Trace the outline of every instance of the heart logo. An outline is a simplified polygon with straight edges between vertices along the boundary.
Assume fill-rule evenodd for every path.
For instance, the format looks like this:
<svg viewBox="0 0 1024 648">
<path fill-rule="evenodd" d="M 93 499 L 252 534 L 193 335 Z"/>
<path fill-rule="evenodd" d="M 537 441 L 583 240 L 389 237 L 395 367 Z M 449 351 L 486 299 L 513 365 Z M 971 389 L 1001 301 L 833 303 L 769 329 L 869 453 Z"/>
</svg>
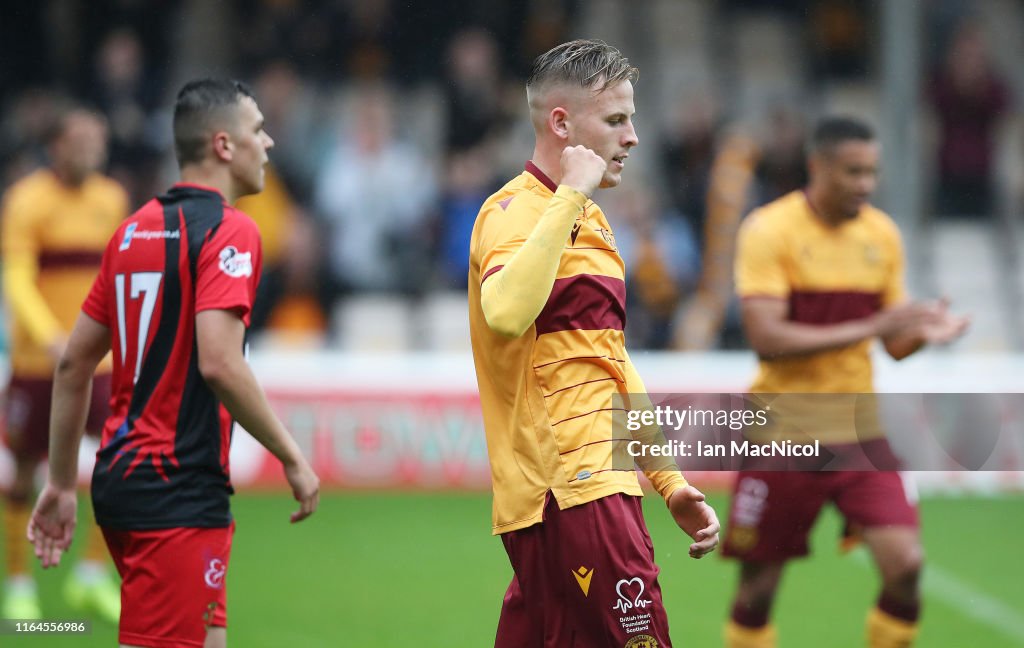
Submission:
<svg viewBox="0 0 1024 648">
<path fill-rule="evenodd" d="M 617 582 L 616 587 L 616 592 L 619 598 L 613 609 L 626 613 L 630 609 L 635 607 L 642 609 L 651 604 L 650 600 L 642 599 L 645 590 L 645 586 L 642 580 L 638 577 L 634 577 L 630 579 L 622 579 Z M 634 583 L 637 585 L 638 591 L 635 597 L 630 596 L 631 593 L 630 588 Z"/>
</svg>

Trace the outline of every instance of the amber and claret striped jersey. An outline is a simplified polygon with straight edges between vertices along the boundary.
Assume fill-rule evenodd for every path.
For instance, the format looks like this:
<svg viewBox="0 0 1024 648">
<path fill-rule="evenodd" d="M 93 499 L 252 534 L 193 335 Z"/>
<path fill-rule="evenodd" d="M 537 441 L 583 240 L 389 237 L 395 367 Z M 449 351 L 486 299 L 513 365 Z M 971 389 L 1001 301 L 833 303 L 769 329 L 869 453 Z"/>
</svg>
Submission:
<svg viewBox="0 0 1024 648">
<path fill-rule="evenodd" d="M 789 320 L 806 324 L 825 325 L 867 317 L 882 309 L 902 302 L 905 298 L 902 243 L 897 227 L 885 213 L 869 205 L 864 205 L 856 217 L 833 228 L 817 216 L 804 191 L 795 191 L 754 211 L 740 228 L 735 266 L 736 289 L 742 299 L 769 297 L 787 300 Z M 872 366 L 870 356 L 871 339 L 847 347 L 800 356 L 760 360 L 758 375 L 750 391 L 760 393 L 869 393 L 873 391 Z"/>
<path fill-rule="evenodd" d="M 111 235 L 128 214 L 128 196 L 116 181 L 94 173 L 80 187 L 70 187 L 60 182 L 51 169 L 39 169 L 13 184 L 3 198 L 2 237 L 3 290 L 8 309 L 12 371 L 16 375 L 33 378 L 50 378 L 56 368 L 47 348 L 60 336 L 69 334 L 100 265 L 102 253 Z M 110 371 L 109 363 L 105 362 L 100 371 Z"/>
<path fill-rule="evenodd" d="M 87 316 L 110 328 L 113 363 L 111 414 L 105 425 L 92 480 L 93 498 L 97 523 L 106 528 L 137 530 L 183 527 L 225 527 L 231 523 L 229 461 L 232 419 L 200 375 L 195 335 L 196 313 L 212 309 L 232 310 L 248 325 L 261 269 L 260 236 L 251 218 L 226 203 L 217 191 L 196 185 L 178 184 L 140 208 L 117 231 L 105 250 L 101 269 L 82 309 Z"/>
<path fill-rule="evenodd" d="M 566 199 L 556 204 L 580 212 L 560 260 L 554 284 L 546 304 L 530 329 L 516 339 L 506 338 L 489 329 L 481 307 L 481 285 L 516 254 L 551 203 L 557 186 L 531 162 L 524 171 L 483 203 L 472 233 L 470 253 L 469 302 L 471 337 L 487 440 L 494 496 L 492 519 L 494 533 L 499 534 L 541 523 L 545 496 L 549 490 L 563 509 L 616 493 L 643 495 L 634 470 L 612 468 L 612 417 L 613 395 L 644 392 L 624 348 L 624 329 L 626 322 L 624 268 L 610 226 L 600 208 L 589 199 L 582 206 Z M 666 471 L 653 478 L 660 492 L 685 482 L 678 471 Z"/>
</svg>

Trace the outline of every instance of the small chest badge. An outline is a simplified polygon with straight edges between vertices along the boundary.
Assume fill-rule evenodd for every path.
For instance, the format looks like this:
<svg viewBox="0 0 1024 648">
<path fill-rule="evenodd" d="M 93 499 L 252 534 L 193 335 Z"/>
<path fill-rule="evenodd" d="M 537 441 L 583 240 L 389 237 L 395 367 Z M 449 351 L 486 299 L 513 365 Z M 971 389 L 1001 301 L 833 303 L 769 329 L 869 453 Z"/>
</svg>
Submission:
<svg viewBox="0 0 1024 648">
<path fill-rule="evenodd" d="M 613 250 L 617 251 L 617 249 L 614 236 L 609 229 L 601 228 L 597 228 L 597 230 L 605 241 L 611 248 Z"/>
</svg>

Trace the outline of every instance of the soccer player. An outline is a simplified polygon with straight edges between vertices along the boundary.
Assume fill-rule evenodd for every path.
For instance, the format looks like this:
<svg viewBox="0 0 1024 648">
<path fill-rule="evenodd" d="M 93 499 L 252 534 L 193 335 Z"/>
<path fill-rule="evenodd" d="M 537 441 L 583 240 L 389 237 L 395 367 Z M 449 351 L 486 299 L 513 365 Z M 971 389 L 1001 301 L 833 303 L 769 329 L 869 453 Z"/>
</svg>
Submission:
<svg viewBox="0 0 1024 648">
<path fill-rule="evenodd" d="M 28 562 L 29 552 L 22 539 L 30 512 L 34 472 L 47 451 L 53 372 L 81 305 L 99 269 L 103 249 L 113 232 L 128 214 L 128 196 L 119 184 L 100 173 L 107 154 L 107 126 L 103 117 L 85 108 L 68 106 L 55 120 L 48 142 L 49 164 L 13 184 L 5 196 L 2 219 L 3 292 L 9 311 L 11 374 L 5 406 L 5 442 L 14 455 L 15 469 L 13 482 L 6 494 L 4 525 L 7 577 L 1 617 L 11 619 L 40 618 L 42 613 Z M 89 610 L 114 624 L 119 617 L 120 603 L 117 585 L 108 570 L 108 559 L 100 529 L 91 524 L 82 558 L 64 584 L 65 595 L 72 607 Z M 91 406 L 83 425 L 87 433 L 98 436 L 107 413 L 110 390 L 110 358 L 103 360 L 93 381 Z"/>
<path fill-rule="evenodd" d="M 471 336 L 486 433 L 493 486 L 493 532 L 501 537 L 515 574 L 504 598 L 495 644 L 498 648 L 585 645 L 591 647 L 671 646 L 651 543 L 641 512 L 641 490 L 633 466 L 613 466 L 612 397 L 644 394 L 645 389 L 624 348 L 625 305 L 624 268 L 607 218 L 590 197 L 598 187 L 618 186 L 630 151 L 638 142 L 633 123 L 633 84 L 638 72 L 619 51 L 598 40 L 579 40 L 561 44 L 536 59 L 526 92 L 537 144 L 524 172 L 509 182 L 482 205 L 471 239 L 469 285 Z M 689 555 L 698 559 L 717 546 L 719 523 L 703 495 L 687 483 L 673 462 L 646 466 L 646 472 L 681 528 L 693 538 Z"/>
<path fill-rule="evenodd" d="M 866 202 L 876 186 L 880 149 L 870 129 L 858 120 L 831 117 L 818 124 L 811 141 L 808 186 L 754 211 L 740 228 L 735 275 L 746 333 L 761 362 L 752 393 L 869 393 L 873 391 L 870 346 L 877 337 L 891 356 L 900 360 L 927 344 L 946 344 L 964 333 L 968 319 L 950 314 L 944 302 L 913 302 L 905 296 L 902 247 L 898 230 L 889 217 Z M 768 619 L 786 560 L 807 555 L 807 536 L 822 506 L 831 500 L 870 551 L 882 577 L 881 593 L 866 622 L 869 647 L 910 646 L 916 633 L 920 604 L 918 585 L 922 556 L 914 497 L 896 472 L 739 472 L 723 552 L 741 560 L 740 580 L 726 634 L 730 648 L 766 648 L 775 645 L 775 632 Z"/>
<path fill-rule="evenodd" d="M 74 490 L 78 448 L 92 374 L 102 356 L 114 350 L 112 411 L 105 424 L 92 482 L 94 510 L 122 579 L 120 637 L 122 646 L 226 646 L 226 575 L 234 526 L 230 512 L 229 446 L 234 418 L 282 462 L 287 479 L 301 508 L 290 517 L 294 523 L 315 512 L 320 483 L 287 430 L 275 416 L 244 357 L 245 337 L 261 267 L 260 237 L 252 219 L 230 206 L 238 197 L 260 191 L 271 139 L 263 129 L 263 118 L 248 87 L 236 81 L 204 79 L 187 83 L 178 94 L 174 115 L 174 135 L 182 182 L 144 205 L 118 229 L 104 252 L 101 270 L 85 302 L 56 371 L 50 434 L 49 477 L 31 518 L 28 534 L 44 567 L 56 566 L 70 541 L 76 517 Z"/>
</svg>

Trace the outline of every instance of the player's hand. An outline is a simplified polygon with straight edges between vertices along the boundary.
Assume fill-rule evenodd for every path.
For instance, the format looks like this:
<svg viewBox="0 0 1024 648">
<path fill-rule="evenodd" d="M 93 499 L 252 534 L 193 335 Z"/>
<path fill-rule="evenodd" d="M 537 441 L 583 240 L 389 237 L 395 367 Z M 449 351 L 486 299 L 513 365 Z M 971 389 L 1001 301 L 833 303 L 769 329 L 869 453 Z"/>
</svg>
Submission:
<svg viewBox="0 0 1024 648">
<path fill-rule="evenodd" d="M 719 543 L 720 524 L 713 508 L 705 502 L 705 495 L 691 485 L 676 490 L 669 498 L 668 507 L 678 526 L 695 541 L 689 548 L 689 553 L 692 558 L 698 559 L 713 551 Z"/>
<path fill-rule="evenodd" d="M 607 168 L 607 162 L 591 149 L 581 145 L 565 147 L 562 152 L 560 161 L 562 184 L 570 186 L 588 197 L 592 196 L 600 184 Z"/>
<path fill-rule="evenodd" d="M 969 327 L 970 318 L 966 316 L 956 316 L 949 313 L 944 313 L 943 317 L 935 321 L 925 323 L 921 326 L 920 333 L 922 338 L 926 343 L 937 345 L 949 344 L 963 335 Z"/>
<path fill-rule="evenodd" d="M 36 557 L 40 560 L 43 568 L 54 567 L 58 565 L 63 554 L 71 544 L 76 524 L 77 504 L 77 496 L 74 489 L 67 490 L 58 488 L 48 483 L 40 494 L 31 516 L 27 530 L 28 541 L 33 544 Z"/>
<path fill-rule="evenodd" d="M 300 522 L 314 513 L 318 506 L 320 481 L 318 477 L 304 458 L 285 467 L 285 474 L 296 501 L 300 502 L 300 510 L 289 516 L 292 523 Z"/>
<path fill-rule="evenodd" d="M 941 301 L 916 301 L 897 305 L 883 310 L 875 315 L 875 335 L 884 338 L 902 337 L 919 331 L 924 325 L 934 323 L 940 320 L 945 312 L 945 304 Z"/>
</svg>

